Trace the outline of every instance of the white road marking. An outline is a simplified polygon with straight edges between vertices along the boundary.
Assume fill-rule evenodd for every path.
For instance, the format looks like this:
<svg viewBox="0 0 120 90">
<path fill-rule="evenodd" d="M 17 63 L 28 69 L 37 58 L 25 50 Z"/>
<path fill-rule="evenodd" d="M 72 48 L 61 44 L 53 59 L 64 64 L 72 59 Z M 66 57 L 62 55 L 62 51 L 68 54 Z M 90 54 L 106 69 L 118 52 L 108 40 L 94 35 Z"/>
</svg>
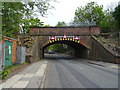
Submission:
<svg viewBox="0 0 120 90">
<path fill-rule="evenodd" d="M 1 84 L 0 85 L 0 89 L 1 87 L 4 88 L 25 88 L 29 82 L 30 81 L 18 81 L 22 78 L 31 78 L 35 76 L 44 76 L 45 69 L 47 68 L 47 63 L 49 62 L 45 61 L 44 60 L 44 65 L 43 63 L 35 74 L 22 74 L 18 75 L 20 74 L 15 75 L 9 79 L 5 82 Z"/>
<path fill-rule="evenodd" d="M 20 79 L 25 75 L 14 75 L 13 77 L 9 79 L 1 85 L 3 86 L 1 87 L 5 88 L 9 88 L 13 85 Z"/>
<path fill-rule="evenodd" d="M 34 75 L 37 76 L 44 76 L 44 70 L 38 70 L 36 74 Z"/>
<path fill-rule="evenodd" d="M 23 77 L 25 75 L 15 75 L 9 79 L 15 79 L 18 78 L 16 79 L 20 78 L 19 79 Z"/>
<path fill-rule="evenodd" d="M 120 68 L 120 67 L 116 66 L 110 66 L 110 68 L 118 68 L 116 69 Z"/>
<path fill-rule="evenodd" d="M 6 82 L 2 84 L 2 87 L 5 88 L 9 88 L 15 84 L 18 80 L 12 80 L 11 78 L 11 82 Z"/>
<path fill-rule="evenodd" d="M 27 78 L 31 78 L 35 75 L 33 74 L 25 74 L 25 76 L 23 77 Z"/>
<path fill-rule="evenodd" d="M 29 82 L 30 81 L 18 81 L 14 86 L 13 84 L 12 88 L 25 88 Z"/>
<path fill-rule="evenodd" d="M 46 69 L 47 65 L 46 64 L 42 64 L 44 65 L 41 65 L 40 69 Z"/>
</svg>

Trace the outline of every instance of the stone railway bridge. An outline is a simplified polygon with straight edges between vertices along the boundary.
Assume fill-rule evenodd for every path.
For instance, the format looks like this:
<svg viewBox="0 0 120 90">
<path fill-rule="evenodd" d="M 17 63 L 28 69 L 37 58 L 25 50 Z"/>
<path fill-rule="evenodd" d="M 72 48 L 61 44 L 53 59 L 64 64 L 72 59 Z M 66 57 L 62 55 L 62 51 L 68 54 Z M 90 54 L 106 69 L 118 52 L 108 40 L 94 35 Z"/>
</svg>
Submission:
<svg viewBox="0 0 120 90">
<path fill-rule="evenodd" d="M 28 53 L 33 55 L 33 59 L 35 60 L 44 58 L 44 49 L 49 46 L 53 44 L 59 43 L 63 44 L 67 44 L 67 45 L 72 47 L 74 50 L 74 56 L 78 57 L 79 58 L 87 59 L 100 60 L 110 62 L 118 63 L 118 62 L 120 59 L 117 57 L 113 55 L 109 52 L 94 38 L 92 37 L 95 35 L 99 35 L 100 33 L 100 28 L 96 26 L 87 26 L 85 27 L 30 27 L 30 35 L 33 40 L 33 41 L 30 52 Z"/>
</svg>

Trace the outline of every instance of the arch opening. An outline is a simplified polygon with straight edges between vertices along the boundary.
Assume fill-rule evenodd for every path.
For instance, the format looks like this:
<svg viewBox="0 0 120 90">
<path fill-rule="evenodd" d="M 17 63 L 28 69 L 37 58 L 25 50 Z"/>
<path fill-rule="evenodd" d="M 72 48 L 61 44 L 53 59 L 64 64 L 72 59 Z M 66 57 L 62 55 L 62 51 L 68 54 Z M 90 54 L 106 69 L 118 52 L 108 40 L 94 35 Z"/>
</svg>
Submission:
<svg viewBox="0 0 120 90">
<path fill-rule="evenodd" d="M 50 47 L 55 47 L 55 45 L 59 47 L 56 48 L 59 48 L 59 51 L 56 50 L 56 52 L 54 48 L 50 50 L 52 51 L 53 49 L 53 52 L 62 53 L 68 54 L 78 58 L 87 59 L 88 59 L 89 53 L 89 49 L 87 48 L 83 45 L 79 43 L 72 41 L 62 40 L 64 41 L 57 41 L 50 43 L 46 44 L 48 45 L 43 46 L 43 58 L 45 58 L 44 53 L 48 53 L 48 52 L 50 49 Z M 63 46 L 65 47 L 60 50 L 61 47 L 58 46 Z M 66 50 L 62 50 L 65 49 L 66 46 L 67 48 Z M 69 51 L 68 49 L 69 47 Z"/>
</svg>

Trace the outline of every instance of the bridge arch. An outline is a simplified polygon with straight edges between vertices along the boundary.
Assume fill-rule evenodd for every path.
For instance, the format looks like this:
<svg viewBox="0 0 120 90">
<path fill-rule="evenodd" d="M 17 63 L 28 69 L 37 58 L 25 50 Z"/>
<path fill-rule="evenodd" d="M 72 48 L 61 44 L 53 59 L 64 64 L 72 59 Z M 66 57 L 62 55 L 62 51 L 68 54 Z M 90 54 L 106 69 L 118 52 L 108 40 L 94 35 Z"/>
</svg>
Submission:
<svg viewBox="0 0 120 90">
<path fill-rule="evenodd" d="M 88 58 L 89 53 L 89 49 L 83 45 L 78 41 L 68 40 L 57 40 L 59 41 L 55 40 L 57 41 L 52 41 L 51 43 L 51 41 L 43 46 L 43 58 L 44 56 L 44 52 L 45 48 L 46 48 L 51 45 L 58 44 L 65 44 L 73 48 L 74 50 L 74 56 L 80 58 Z"/>
</svg>

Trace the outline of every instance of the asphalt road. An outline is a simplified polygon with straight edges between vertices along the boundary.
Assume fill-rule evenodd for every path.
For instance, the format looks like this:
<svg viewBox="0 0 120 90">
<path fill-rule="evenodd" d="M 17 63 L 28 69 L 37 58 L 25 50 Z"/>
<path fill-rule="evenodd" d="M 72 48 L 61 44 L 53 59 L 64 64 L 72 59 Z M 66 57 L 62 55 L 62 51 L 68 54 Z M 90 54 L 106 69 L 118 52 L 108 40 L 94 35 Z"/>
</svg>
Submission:
<svg viewBox="0 0 120 90">
<path fill-rule="evenodd" d="M 104 67 L 96 65 L 91 64 L 79 59 L 79 60 L 72 58 L 67 57 L 62 55 L 50 54 L 45 56 L 48 62 L 48 67 L 46 75 L 45 83 L 44 84 L 44 88 L 118 88 L 118 71 L 117 69 L 113 69 L 106 67 Z"/>
</svg>

